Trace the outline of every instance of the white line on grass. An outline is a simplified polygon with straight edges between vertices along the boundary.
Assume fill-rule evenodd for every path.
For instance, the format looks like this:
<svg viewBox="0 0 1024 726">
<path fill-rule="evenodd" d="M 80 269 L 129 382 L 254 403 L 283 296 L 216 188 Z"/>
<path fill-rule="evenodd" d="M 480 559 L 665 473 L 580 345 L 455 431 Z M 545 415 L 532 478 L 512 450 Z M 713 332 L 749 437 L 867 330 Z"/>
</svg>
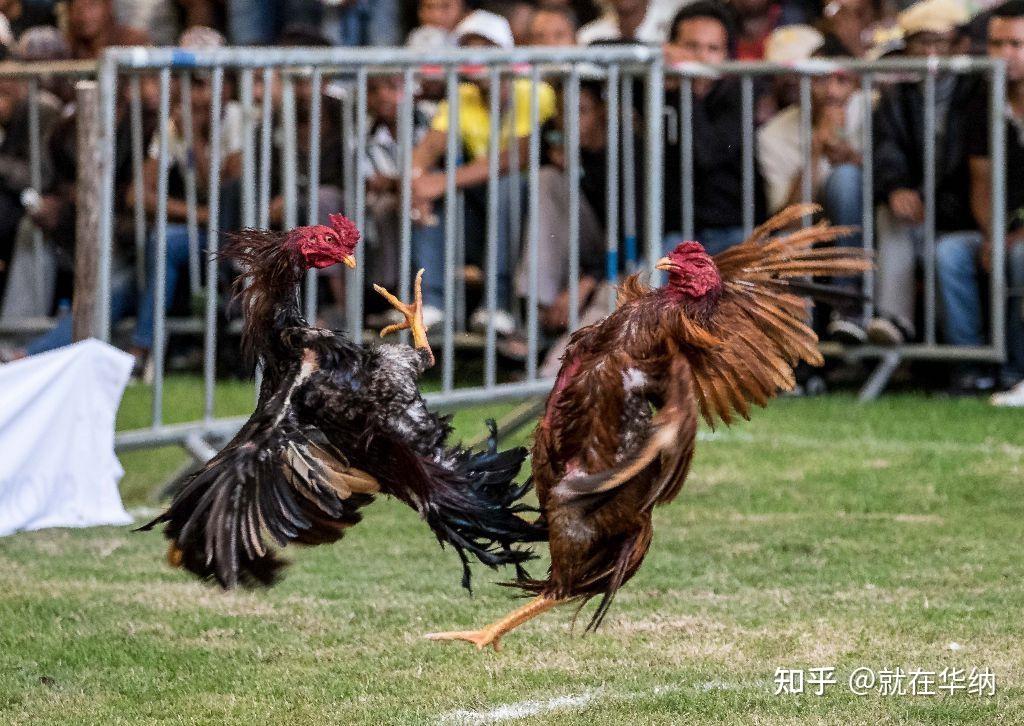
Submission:
<svg viewBox="0 0 1024 726">
<path fill-rule="evenodd" d="M 691 687 L 698 692 L 738 690 L 769 687 L 767 681 L 757 681 L 750 683 L 735 683 L 715 680 L 688 685 L 672 684 L 655 686 L 647 690 L 638 692 L 611 692 L 604 689 L 589 690 L 577 695 L 555 697 L 547 700 L 527 700 L 503 705 L 487 710 L 478 711 L 462 710 L 452 711 L 441 715 L 438 720 L 438 724 L 456 724 L 462 726 L 481 726 L 569 709 L 577 709 L 597 701 L 632 701 L 682 691 Z"/>
</svg>

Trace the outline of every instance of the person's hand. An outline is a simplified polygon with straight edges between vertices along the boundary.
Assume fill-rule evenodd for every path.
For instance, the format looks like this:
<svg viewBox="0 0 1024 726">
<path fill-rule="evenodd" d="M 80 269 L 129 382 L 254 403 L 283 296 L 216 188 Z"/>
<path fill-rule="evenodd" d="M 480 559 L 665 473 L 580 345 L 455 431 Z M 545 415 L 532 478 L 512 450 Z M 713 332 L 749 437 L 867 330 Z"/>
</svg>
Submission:
<svg viewBox="0 0 1024 726">
<path fill-rule="evenodd" d="M 889 207 L 896 216 L 902 220 L 914 223 L 922 223 L 924 219 L 924 207 L 922 197 L 916 190 L 902 188 L 893 190 L 889 195 Z"/>
<path fill-rule="evenodd" d="M 58 227 L 60 220 L 60 212 L 63 205 L 61 197 L 57 195 L 45 195 L 41 197 L 38 207 L 33 211 L 29 213 L 30 218 L 35 225 L 45 232 L 54 232 Z"/>
<path fill-rule="evenodd" d="M 423 174 L 413 179 L 412 188 L 413 196 L 415 200 L 420 200 L 431 202 L 441 198 L 445 194 L 446 186 L 446 174 L 438 172 L 432 172 Z"/>
<path fill-rule="evenodd" d="M 829 162 L 834 166 L 845 164 L 859 164 L 861 160 L 861 156 L 849 143 L 846 139 L 839 136 L 832 136 L 824 140 L 822 147 L 822 153 Z"/>
</svg>

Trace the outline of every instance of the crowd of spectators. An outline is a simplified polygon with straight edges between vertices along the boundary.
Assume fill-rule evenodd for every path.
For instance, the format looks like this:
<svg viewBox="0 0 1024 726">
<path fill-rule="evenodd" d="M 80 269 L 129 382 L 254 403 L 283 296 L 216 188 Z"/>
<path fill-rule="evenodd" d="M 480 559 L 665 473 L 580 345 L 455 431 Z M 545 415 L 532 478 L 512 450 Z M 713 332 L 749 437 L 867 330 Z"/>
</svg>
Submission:
<svg viewBox="0 0 1024 726">
<path fill-rule="evenodd" d="M 939 342 L 974 347 L 987 344 L 991 233 L 1000 224 L 1006 230 L 1008 283 L 1012 293 L 1024 285 L 1024 1 L 906 0 L 185 0 L 0 0 L 0 54 L 15 61 L 94 59 L 110 45 L 173 44 L 197 49 L 233 45 L 404 45 L 424 55 L 449 47 L 553 46 L 640 43 L 662 47 L 667 63 L 763 60 L 783 64 L 819 59 L 946 56 L 984 53 L 1007 60 L 1006 220 L 991 219 L 988 89 L 977 74 L 935 74 L 935 215 Z M 850 344 L 892 345 L 923 340 L 920 264 L 925 247 L 924 92 L 920 77 L 878 77 L 872 95 L 862 93 L 859 75 L 845 70 L 815 75 L 811 84 L 811 178 L 804 178 L 798 81 L 791 73 L 755 80 L 754 222 L 802 198 L 807 188 L 833 223 L 859 225 L 863 217 L 863 156 L 872 154 L 878 275 L 873 318 L 863 319 L 859 305 L 838 307 L 816 323 L 822 336 Z M 460 146 L 454 182 L 465 202 L 458 211 L 467 266 L 457 272 L 476 290 L 486 260 L 489 200 L 498 212 L 496 313 L 472 306 L 465 322 L 473 330 L 493 324 L 507 357 L 524 358 L 519 300 L 527 295 L 528 226 L 513 201 L 528 194 L 512 172 L 525 165 L 532 114 L 530 80 L 502 80 L 498 89 L 476 76 L 460 81 L 458 118 L 450 119 L 442 82 L 421 77 L 413 110 L 412 263 L 428 270 L 424 294 L 426 322 L 434 326 L 443 319 L 447 129 L 455 123 Z M 39 115 L 45 149 L 38 190 L 28 167 L 29 109 L 25 83 L 0 79 L 0 317 L 52 315 L 70 298 L 75 186 L 74 97 L 70 83 L 43 79 Z M 601 82 L 583 81 L 579 93 L 580 206 L 570 209 L 564 141 L 565 93 L 554 77 L 537 92 L 544 141 L 538 203 L 538 292 L 541 328 L 551 342 L 568 326 L 568 216 L 579 218 L 581 257 L 580 310 L 593 303 L 606 275 L 608 153 L 606 89 Z M 187 114 L 179 80 L 172 83 L 171 115 L 165 137 L 171 170 L 167 200 L 167 306 L 188 306 L 190 243 L 205 249 L 210 152 L 217 146 L 222 163 L 218 229 L 239 226 L 244 116 L 234 76 L 225 77 L 220 139 L 210 139 L 211 78 L 195 72 L 190 81 L 191 106 Z M 743 94 L 738 78 L 692 81 L 694 236 L 713 254 L 742 240 L 747 200 L 743 188 Z M 155 234 L 147 235 L 145 275 L 136 274 L 130 210 L 140 198 L 151 227 L 157 208 L 159 85 L 150 77 L 141 82 L 146 156 L 141 190 L 133 184 L 129 116 L 119 112 L 115 187 L 121 212 L 112 311 L 114 319 L 135 317 L 131 346 L 142 370 L 153 346 Z M 366 178 L 368 279 L 397 285 L 401 209 L 399 108 L 404 90 L 401 77 L 371 76 L 367 90 Z M 298 211 L 316 194 L 323 215 L 344 207 L 353 190 L 345 189 L 341 94 L 329 81 L 321 89 L 297 80 Z M 969 394 L 1010 388 L 1024 379 L 1024 320 L 1019 296 L 1007 304 L 1008 361 L 998 369 L 966 364 L 953 369 L 952 388 Z M 280 228 L 290 222 L 279 163 L 288 146 L 280 131 L 281 83 L 265 89 L 257 73 L 253 117 L 258 129 L 264 104 L 272 104 L 274 122 L 269 223 Z M 682 239 L 680 136 L 670 114 L 665 140 L 665 226 L 660 244 L 667 249 Z M 312 95 L 321 94 L 319 188 L 309 189 L 308 150 Z M 70 342 L 70 318 L 64 314 L 54 330 L 0 356 L 14 359 Z M 496 201 L 488 198 L 491 99 L 497 94 L 501 109 Z M 320 287 L 326 310 L 344 301 L 344 277 L 329 271 Z M 671 73 L 666 80 L 666 108 L 677 109 L 683 87 Z M 871 118 L 873 149 L 863 149 L 864 120 Z M 998 400 L 1024 405 L 1024 386 Z M 637 89 L 635 128 L 642 129 L 642 90 Z M 39 229 L 47 239 L 44 249 L 33 243 Z M 638 134 L 635 158 L 643 160 L 643 147 Z M 190 205 L 198 226 L 188 226 Z M 862 244 L 856 233 L 845 244 Z"/>
</svg>

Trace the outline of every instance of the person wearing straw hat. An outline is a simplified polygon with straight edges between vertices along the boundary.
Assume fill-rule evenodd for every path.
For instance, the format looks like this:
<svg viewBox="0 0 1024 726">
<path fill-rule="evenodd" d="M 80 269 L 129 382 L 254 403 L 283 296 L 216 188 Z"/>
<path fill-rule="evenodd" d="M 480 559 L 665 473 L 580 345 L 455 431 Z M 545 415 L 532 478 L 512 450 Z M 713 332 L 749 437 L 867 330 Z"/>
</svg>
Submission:
<svg viewBox="0 0 1024 726">
<path fill-rule="evenodd" d="M 963 110 L 978 91 L 977 78 L 942 71 L 935 76 L 935 129 L 924 129 L 924 84 L 917 80 L 898 83 L 884 91 L 875 113 L 874 184 L 877 209 L 878 284 L 876 302 L 877 317 L 868 323 L 868 337 L 877 344 L 894 345 L 916 338 L 915 313 L 915 269 L 919 256 L 923 254 L 925 213 L 923 148 L 926 131 L 935 135 L 935 227 L 938 240 L 951 236 L 963 238 L 978 237 L 977 225 L 971 212 L 965 180 L 969 175 L 964 145 L 966 124 Z M 942 58 L 958 53 L 962 26 L 968 20 L 966 10 L 955 0 L 924 0 L 906 9 L 897 19 L 905 42 L 904 55 L 920 58 Z"/>
</svg>

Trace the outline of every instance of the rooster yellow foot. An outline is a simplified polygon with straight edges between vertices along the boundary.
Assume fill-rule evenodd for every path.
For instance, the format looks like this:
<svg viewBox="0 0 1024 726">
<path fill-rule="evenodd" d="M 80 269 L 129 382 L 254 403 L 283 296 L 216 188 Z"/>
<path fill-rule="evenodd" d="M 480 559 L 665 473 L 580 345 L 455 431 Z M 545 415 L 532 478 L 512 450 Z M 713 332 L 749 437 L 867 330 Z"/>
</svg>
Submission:
<svg viewBox="0 0 1024 726">
<path fill-rule="evenodd" d="M 434 365 L 435 360 L 426 335 L 427 329 L 423 321 L 422 281 L 424 270 L 420 269 L 416 275 L 414 289 L 414 301 L 411 305 L 404 303 L 380 285 L 374 284 L 374 289 L 405 317 L 405 322 L 390 325 L 381 330 L 380 335 L 384 337 L 392 333 L 407 329 L 411 330 L 415 348 L 427 350 L 430 360 L 430 366 Z"/>
<path fill-rule="evenodd" d="M 453 640 L 461 640 L 474 644 L 477 650 L 481 650 L 490 644 L 496 652 L 501 650 L 500 638 L 500 634 L 490 629 L 483 629 L 474 631 L 451 631 L 447 632 L 431 633 L 424 636 L 425 638 L 436 641 Z"/>
</svg>

